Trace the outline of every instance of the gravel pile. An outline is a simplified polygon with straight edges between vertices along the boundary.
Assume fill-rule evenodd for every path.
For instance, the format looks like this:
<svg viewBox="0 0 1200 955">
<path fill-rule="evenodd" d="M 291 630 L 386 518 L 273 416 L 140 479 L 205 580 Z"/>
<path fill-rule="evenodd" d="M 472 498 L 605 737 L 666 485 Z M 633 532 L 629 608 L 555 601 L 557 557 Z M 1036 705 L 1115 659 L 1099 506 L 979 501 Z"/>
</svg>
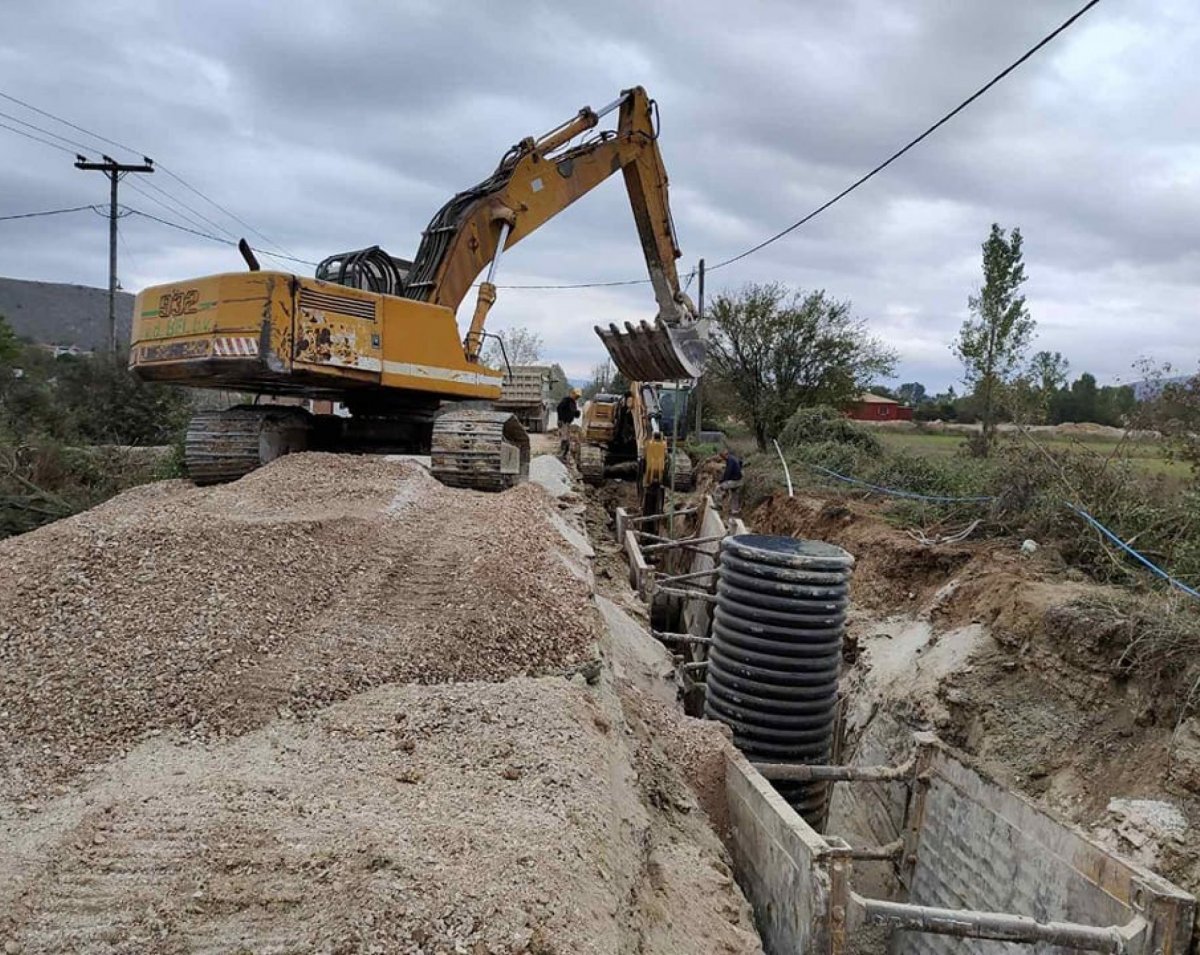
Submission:
<svg viewBox="0 0 1200 955">
<path fill-rule="evenodd" d="M 413 462 L 304 453 L 285 457 L 233 484 L 204 490 L 179 481 L 136 488 L 89 512 L 0 544 L 0 796 L 24 801 L 160 731 L 177 730 L 202 739 L 243 733 L 281 715 L 302 714 L 380 683 L 492 680 L 559 670 L 593 656 L 599 627 L 587 593 L 557 555 L 564 541 L 546 517 L 549 506 L 542 490 L 528 484 L 496 496 L 445 488 Z"/>
<path fill-rule="evenodd" d="M 5 952 L 408 953 L 487 955 L 762 954 L 750 910 L 731 877 L 728 858 L 704 810 L 719 816 L 725 740 L 717 727 L 686 720 L 629 682 L 640 658 L 627 652 L 619 668 L 564 523 L 547 492 L 530 483 L 497 496 L 447 489 L 412 461 L 305 454 L 286 457 L 232 485 L 204 490 L 172 481 L 131 491 L 90 512 L 0 544 L 0 934 Z M 640 682 L 657 689 L 662 662 L 651 653 Z"/>
<path fill-rule="evenodd" d="M 328 708 L 309 722 L 279 721 L 269 728 L 202 749 L 149 743 L 99 781 L 85 797 L 64 798 L 8 845 L 0 838 L 0 935 L 26 952 L 307 952 L 468 953 L 472 955 L 760 953 L 749 910 L 732 881 L 723 851 L 686 787 L 671 773 L 642 726 L 625 723 L 617 696 L 609 689 L 548 677 L 487 684 L 384 687 Z"/>
</svg>

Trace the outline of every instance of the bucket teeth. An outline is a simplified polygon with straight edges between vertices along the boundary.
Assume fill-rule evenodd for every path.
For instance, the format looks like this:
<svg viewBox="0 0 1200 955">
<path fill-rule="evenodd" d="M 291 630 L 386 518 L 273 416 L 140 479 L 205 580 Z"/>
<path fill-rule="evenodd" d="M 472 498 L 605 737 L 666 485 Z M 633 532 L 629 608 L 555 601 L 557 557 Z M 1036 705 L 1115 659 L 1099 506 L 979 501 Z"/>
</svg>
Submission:
<svg viewBox="0 0 1200 955">
<path fill-rule="evenodd" d="M 703 370 L 706 345 L 697 322 L 670 326 L 657 318 L 653 324 L 643 321 L 636 326 L 626 321 L 624 332 L 612 323 L 606 329 L 598 325 L 595 329 L 622 375 L 631 381 L 666 381 L 698 378 Z"/>
</svg>

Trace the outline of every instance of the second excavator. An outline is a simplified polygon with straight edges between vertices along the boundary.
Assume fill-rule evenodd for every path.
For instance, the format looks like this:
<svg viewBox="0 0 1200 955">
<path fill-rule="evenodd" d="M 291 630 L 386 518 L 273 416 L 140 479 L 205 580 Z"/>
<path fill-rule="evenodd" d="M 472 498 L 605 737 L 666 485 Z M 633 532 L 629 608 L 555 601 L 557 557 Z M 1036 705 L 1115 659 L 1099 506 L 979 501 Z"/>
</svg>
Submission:
<svg viewBox="0 0 1200 955">
<path fill-rule="evenodd" d="M 129 367 L 142 379 L 267 396 L 290 396 L 343 403 L 350 415 L 313 414 L 301 408 L 259 403 L 197 414 L 188 427 L 185 446 L 186 471 L 198 484 L 232 480 L 286 452 L 305 449 L 431 453 L 433 474 L 449 485 L 501 490 L 519 481 L 528 472 L 529 442 L 515 416 L 487 404 L 500 397 L 502 373 L 480 363 L 486 319 L 496 297 L 495 275 L 502 253 L 618 170 L 622 172 L 658 307 L 655 321 L 598 331 L 618 368 L 631 380 L 678 380 L 698 377 L 704 361 L 704 341 L 692 303 L 681 290 L 675 263 L 680 254 L 669 207 L 667 178 L 658 146 L 657 108 L 639 86 L 626 91 L 602 110 L 582 109 L 574 118 L 539 138 L 526 138 L 509 149 L 489 178 L 451 198 L 430 221 L 412 261 L 394 257 L 376 247 L 331 256 L 318 265 L 315 278 L 262 270 L 248 245 L 240 245 L 249 270 L 146 288 L 136 299 Z M 468 332 L 460 339 L 455 313 L 485 267 Z M 571 146 L 616 111 L 618 125 Z"/>
</svg>

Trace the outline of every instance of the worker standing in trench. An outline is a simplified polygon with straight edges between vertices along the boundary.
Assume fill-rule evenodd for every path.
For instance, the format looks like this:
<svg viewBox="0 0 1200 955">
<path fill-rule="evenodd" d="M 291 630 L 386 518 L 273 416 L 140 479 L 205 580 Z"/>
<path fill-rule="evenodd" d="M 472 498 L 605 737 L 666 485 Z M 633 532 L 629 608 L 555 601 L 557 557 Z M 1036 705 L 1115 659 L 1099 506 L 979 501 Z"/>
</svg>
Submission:
<svg viewBox="0 0 1200 955">
<path fill-rule="evenodd" d="M 561 400 L 557 407 L 557 414 L 560 442 L 559 457 L 566 463 L 570 457 L 578 456 L 575 453 L 575 437 L 576 431 L 573 427 L 574 423 L 580 416 L 578 405 L 578 400 L 581 396 L 581 391 L 577 388 L 572 388 Z"/>
<path fill-rule="evenodd" d="M 735 518 L 740 516 L 741 498 L 741 491 L 743 480 L 742 460 L 727 449 L 723 449 L 720 453 L 720 457 L 724 464 L 724 470 L 717 485 L 718 497 L 720 501 L 723 518 Z"/>
</svg>

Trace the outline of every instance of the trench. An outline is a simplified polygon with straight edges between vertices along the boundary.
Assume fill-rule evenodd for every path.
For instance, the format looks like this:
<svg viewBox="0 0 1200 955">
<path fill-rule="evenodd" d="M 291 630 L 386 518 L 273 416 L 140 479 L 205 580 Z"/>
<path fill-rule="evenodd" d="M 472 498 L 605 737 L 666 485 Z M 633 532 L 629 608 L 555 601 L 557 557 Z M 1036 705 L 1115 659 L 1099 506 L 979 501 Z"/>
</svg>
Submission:
<svg viewBox="0 0 1200 955">
<path fill-rule="evenodd" d="M 928 802 L 935 825 L 922 835 L 925 858 L 913 869 L 890 859 L 859 859 L 851 865 L 854 892 L 873 899 L 974 908 L 1128 931 L 1139 914 L 1133 885 L 1154 884 L 1174 914 L 1155 926 L 1157 950 L 1188 951 L 1193 930 L 1194 894 L 1199 886 L 1196 789 L 1171 768 L 1169 740 L 1176 729 L 1154 707 L 1162 685 L 1114 673 L 1099 648 L 1082 646 L 1073 607 L 1088 588 L 1019 557 L 1016 547 L 969 542 L 931 548 L 905 536 L 867 509 L 847 502 L 773 498 L 746 518 L 751 530 L 824 540 L 843 546 L 858 558 L 840 689 L 842 709 L 837 763 L 853 767 L 898 767 L 916 753 L 915 734 L 935 734 L 944 786 Z M 737 814 L 730 800 L 753 801 L 771 838 L 755 840 L 735 826 L 726 843 L 741 866 L 738 880 L 754 905 L 767 953 L 803 936 L 808 951 L 896 952 L 995 951 L 1007 943 L 949 938 L 867 924 L 833 936 L 779 923 L 781 907 L 802 910 L 815 900 L 796 889 L 822 879 L 821 850 L 758 781 L 746 782 L 742 766 L 730 770 L 720 814 Z M 832 783 L 826 834 L 854 847 L 889 846 L 906 837 L 916 786 L 861 780 Z M 587 525 L 603 561 L 616 555 L 606 514 L 621 496 L 610 490 L 589 506 Z M 1115 884 L 1098 883 L 1075 863 L 1063 864 L 1064 853 L 1125 874 Z M 1143 935 L 1132 941 L 1086 940 L 1080 944 L 1119 944 L 1131 951 L 1150 944 Z M 950 799 L 954 785 L 972 793 L 971 799 Z M 967 874 L 958 882 L 945 874 L 958 866 Z M 790 840 L 792 855 L 777 851 Z"/>
</svg>

